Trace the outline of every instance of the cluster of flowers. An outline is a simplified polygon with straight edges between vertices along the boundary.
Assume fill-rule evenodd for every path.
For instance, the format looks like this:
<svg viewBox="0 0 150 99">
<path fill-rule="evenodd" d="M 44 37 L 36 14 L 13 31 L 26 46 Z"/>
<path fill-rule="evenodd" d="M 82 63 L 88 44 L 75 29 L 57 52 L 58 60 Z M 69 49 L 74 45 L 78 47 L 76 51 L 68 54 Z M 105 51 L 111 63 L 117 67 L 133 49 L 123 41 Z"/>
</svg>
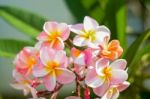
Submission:
<svg viewBox="0 0 150 99">
<path fill-rule="evenodd" d="M 23 48 L 21 52 L 17 55 L 14 61 L 15 67 L 13 71 L 14 82 L 10 85 L 17 89 L 23 90 L 25 96 L 29 93 L 31 93 L 34 99 L 46 99 L 42 96 L 49 94 L 51 98 L 49 99 L 55 99 L 61 87 L 65 84 L 76 82 L 76 96 L 70 96 L 65 99 L 81 99 L 80 94 L 81 87 L 84 91 L 84 99 L 90 99 L 90 92 L 93 91 L 96 95 L 102 99 L 115 99 L 119 96 L 119 92 L 123 91 L 129 86 L 129 82 L 126 81 L 128 77 L 126 66 L 127 62 L 123 59 L 118 59 L 122 54 L 123 50 L 120 45 L 118 40 L 113 40 L 109 42 L 110 36 L 110 32 L 108 28 L 104 26 L 100 26 L 95 20 L 87 16 L 84 19 L 83 24 L 69 25 L 65 23 L 50 22 L 46 22 L 43 27 L 43 31 L 39 35 L 37 38 L 38 42 L 35 45 L 35 47 L 27 47 Z M 42 84 L 45 86 L 46 90 L 42 91 L 38 90 L 38 86 Z M 76 34 L 72 40 L 70 36 L 70 31 L 72 34 Z M 69 51 L 64 50 L 67 48 Z"/>
</svg>

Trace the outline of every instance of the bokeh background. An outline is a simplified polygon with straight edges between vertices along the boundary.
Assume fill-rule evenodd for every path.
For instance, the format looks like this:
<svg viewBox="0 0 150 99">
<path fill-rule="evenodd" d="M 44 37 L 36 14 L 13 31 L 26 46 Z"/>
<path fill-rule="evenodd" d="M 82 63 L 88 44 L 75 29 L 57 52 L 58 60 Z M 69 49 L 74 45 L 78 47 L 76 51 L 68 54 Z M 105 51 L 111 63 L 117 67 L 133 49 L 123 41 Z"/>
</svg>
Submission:
<svg viewBox="0 0 150 99">
<path fill-rule="evenodd" d="M 43 19 L 48 20 L 61 22 L 65 22 L 69 24 L 77 23 L 78 22 L 82 22 L 84 16 L 86 15 L 90 16 L 94 18 L 101 24 L 108 26 L 112 32 L 112 38 L 114 39 L 116 38 L 120 40 L 123 47 L 126 49 L 133 43 L 133 41 L 143 33 L 150 28 L 150 0 L 0 0 L 0 11 L 5 11 L 7 12 L 5 7 L 11 7 L 12 13 L 16 11 L 15 8 L 23 10 L 37 15 L 42 17 Z M 142 54 L 141 59 L 136 63 L 141 63 L 138 65 L 142 65 L 142 68 L 137 68 L 137 73 L 133 76 L 134 79 L 130 79 L 131 82 L 139 82 L 140 78 L 140 84 L 132 83 L 134 84 L 133 88 L 130 88 L 119 98 L 124 99 L 150 99 L 150 55 L 150 51 L 148 51 L 149 54 Z M 24 97 L 21 91 L 16 90 L 10 87 L 9 83 L 10 84 L 12 80 L 12 72 L 13 68 L 12 62 L 13 58 L 4 56 L 1 55 L 0 60 L 0 99 L 25 99 L 28 97 Z M 0 39 L 10 39 L 28 42 L 32 41 L 31 37 L 25 34 L 24 32 L 17 28 L 0 13 Z M 72 83 L 68 87 L 64 87 L 60 93 L 64 95 L 70 94 L 74 88 Z M 146 77 L 142 75 L 138 76 L 142 72 L 146 72 Z M 24 17 L 23 13 L 15 13 L 19 16 Z M 149 43 L 149 39 L 143 45 L 143 47 Z M 28 22 L 33 22 L 29 18 Z M 126 94 L 128 97 L 124 98 Z M 8 49 L 12 49 L 9 46 Z M 40 25 L 42 25 L 43 20 Z M 136 75 L 138 77 L 135 79 Z M 58 97 L 62 97 L 61 95 Z M 0 49 L 1 51 L 1 44 Z M 64 98 L 59 98 L 62 99 Z"/>
</svg>

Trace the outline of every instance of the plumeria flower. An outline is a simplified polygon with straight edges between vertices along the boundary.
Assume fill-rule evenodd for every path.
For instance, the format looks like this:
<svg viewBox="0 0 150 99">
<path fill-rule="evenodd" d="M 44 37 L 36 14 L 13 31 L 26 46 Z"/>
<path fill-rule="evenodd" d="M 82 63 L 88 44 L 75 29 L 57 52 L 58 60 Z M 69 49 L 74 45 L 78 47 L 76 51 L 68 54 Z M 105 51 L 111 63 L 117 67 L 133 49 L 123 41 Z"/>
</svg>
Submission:
<svg viewBox="0 0 150 99">
<path fill-rule="evenodd" d="M 119 96 L 119 92 L 121 92 L 127 88 L 130 84 L 130 83 L 126 81 L 122 83 L 117 85 L 112 85 L 106 92 L 101 99 L 117 99 Z M 98 96 L 98 93 L 94 93 L 97 94 Z"/>
<path fill-rule="evenodd" d="M 36 65 L 34 69 L 33 67 L 33 75 L 36 77 L 42 77 L 43 81 L 44 84 L 47 89 L 47 90 L 51 91 L 54 90 L 54 89 L 56 85 L 56 81 L 60 83 L 61 84 L 67 84 L 72 82 L 75 78 L 75 77 L 74 73 L 68 70 L 67 67 L 69 65 L 68 62 L 68 58 L 66 56 L 65 52 L 62 50 L 55 50 L 48 47 L 45 47 L 41 49 L 40 54 L 41 63 L 37 64 L 37 67 Z"/>
<path fill-rule="evenodd" d="M 89 48 L 86 49 L 82 51 L 79 50 L 74 47 L 71 49 L 71 55 L 73 59 L 75 72 L 79 75 L 82 76 L 86 75 L 84 73 L 86 68 L 90 68 L 90 67 L 92 63 L 92 50 Z"/>
<path fill-rule="evenodd" d="M 104 40 L 104 42 L 100 44 L 100 50 L 99 48 L 100 51 L 98 55 L 100 57 L 106 58 L 112 60 L 116 59 L 122 55 L 123 51 L 123 49 L 120 45 L 119 41 L 117 40 L 113 40 L 110 42 L 109 43 L 109 38 L 106 37 Z"/>
<path fill-rule="evenodd" d="M 63 41 L 67 40 L 68 36 L 69 38 L 70 31 L 68 25 L 65 23 L 50 22 L 46 22 L 44 25 L 43 30 L 44 28 L 44 31 L 40 33 L 40 35 L 36 38 L 41 42 L 37 43 L 40 44 L 42 46 L 49 46 L 55 49 L 63 49 L 64 47 L 64 43 Z"/>
<path fill-rule="evenodd" d="M 78 35 L 76 36 L 75 37 L 73 41 L 73 44 L 77 46 L 86 46 L 94 48 L 97 48 L 100 43 L 103 42 L 104 38 L 106 37 L 110 37 L 110 32 L 108 28 L 104 26 L 98 26 L 100 25 L 96 22 L 97 21 L 93 19 L 87 16 L 84 19 L 83 24 L 79 24 L 70 26 L 70 30 Z"/>
<path fill-rule="evenodd" d="M 109 87 L 111 85 L 123 83 L 126 79 L 127 81 L 128 75 L 126 70 L 124 70 L 126 66 L 127 62 L 123 59 L 120 59 L 116 60 L 109 65 L 109 60 L 105 59 L 106 58 L 103 58 L 99 59 L 96 63 L 95 68 L 92 69 L 88 71 L 88 72 L 85 79 L 85 83 L 90 87 L 92 87 L 94 92 L 96 93 L 98 91 L 100 96 L 102 96 Z"/>
<path fill-rule="evenodd" d="M 27 47 L 23 48 L 23 49 L 16 57 L 13 63 L 16 65 L 16 70 L 22 74 L 27 76 L 31 74 L 32 73 L 32 69 L 33 67 L 36 63 L 36 61 L 39 56 L 39 52 L 36 48 L 32 47 Z"/>
<path fill-rule="evenodd" d="M 15 82 L 11 84 L 10 85 L 14 88 L 19 90 L 23 90 L 24 95 L 28 95 L 31 91 L 31 93 L 33 97 L 33 99 L 38 99 L 38 98 L 36 94 L 37 90 L 36 92 L 36 88 L 35 90 L 31 85 L 32 80 L 31 82 L 31 80 L 22 75 L 18 72 L 15 70 L 13 70 L 13 77 L 15 78 Z"/>
</svg>

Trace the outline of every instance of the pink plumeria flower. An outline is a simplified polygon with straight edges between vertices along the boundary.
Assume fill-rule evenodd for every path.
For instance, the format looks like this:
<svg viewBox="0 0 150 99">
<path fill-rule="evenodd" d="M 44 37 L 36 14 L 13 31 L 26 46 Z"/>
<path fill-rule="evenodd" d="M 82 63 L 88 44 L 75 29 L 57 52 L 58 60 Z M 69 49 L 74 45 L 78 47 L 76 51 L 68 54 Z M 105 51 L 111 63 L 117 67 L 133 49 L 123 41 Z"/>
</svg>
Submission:
<svg viewBox="0 0 150 99">
<path fill-rule="evenodd" d="M 75 37 L 73 41 L 73 44 L 77 46 L 86 46 L 94 48 L 97 48 L 100 43 L 103 42 L 104 38 L 106 37 L 110 37 L 110 32 L 108 28 L 104 26 L 98 26 L 100 25 L 96 22 L 97 21 L 87 16 L 85 16 L 83 23 L 84 24 L 79 24 L 70 26 L 70 30 L 78 35 L 76 36 Z"/>
<path fill-rule="evenodd" d="M 122 83 L 126 80 L 127 80 L 128 76 L 127 72 L 128 71 L 124 70 L 126 66 L 127 62 L 123 59 L 120 59 L 116 60 L 109 65 L 109 60 L 103 58 L 99 59 L 96 63 L 95 68 L 92 69 L 88 71 L 87 76 L 86 74 L 85 82 L 88 86 L 93 88 L 94 92 L 95 90 L 99 90 L 100 93 L 98 94 L 101 95 L 105 93 L 105 92 L 109 87 L 111 85 Z"/>
<path fill-rule="evenodd" d="M 74 67 L 75 71 L 78 75 L 83 76 L 86 74 L 84 73 L 86 68 L 90 68 L 92 61 L 92 50 L 89 48 L 88 48 L 83 51 L 81 51 L 75 48 L 72 48 L 71 51 L 71 56 L 73 57 Z"/>
<path fill-rule="evenodd" d="M 41 42 L 37 43 L 40 44 L 42 46 L 46 46 L 46 45 L 51 47 L 55 49 L 59 49 L 59 50 L 64 48 L 64 43 L 63 41 L 67 40 L 68 36 L 69 38 L 70 31 L 68 25 L 65 23 L 50 22 L 46 22 L 44 25 L 43 30 L 44 28 L 44 31 L 40 33 L 40 35 L 36 38 Z"/>
<path fill-rule="evenodd" d="M 31 93 L 33 97 L 33 99 L 38 99 L 37 95 L 35 94 L 37 93 L 36 89 L 34 89 L 31 85 L 32 80 L 31 82 L 31 80 L 22 75 L 18 72 L 15 70 L 13 70 L 13 77 L 15 78 L 15 82 L 11 84 L 10 85 L 14 88 L 19 90 L 23 90 L 24 95 L 29 95 L 27 94 Z"/>
<path fill-rule="evenodd" d="M 127 89 L 130 84 L 130 83 L 126 81 L 122 83 L 117 85 L 112 85 L 106 92 L 101 99 L 117 99 L 119 97 L 119 93 L 126 89 L 126 87 Z M 98 95 L 98 92 L 96 92 L 94 93 Z"/>
<path fill-rule="evenodd" d="M 32 73 L 32 69 L 33 67 L 36 63 L 36 61 L 39 56 L 39 52 L 36 48 L 32 47 L 27 47 L 23 48 L 23 49 L 16 57 L 13 63 L 16 65 L 16 70 L 22 74 L 27 76 L 31 74 Z"/>
<path fill-rule="evenodd" d="M 43 82 L 46 88 L 50 91 L 54 90 L 54 89 L 56 85 L 56 81 L 62 84 L 67 84 L 72 82 L 75 78 L 75 77 L 74 73 L 68 70 L 67 67 L 69 65 L 68 62 L 68 58 L 66 56 L 65 52 L 62 50 L 55 50 L 48 47 L 45 47 L 41 49 L 40 54 L 41 63 L 37 64 L 33 70 L 33 75 L 36 77 L 41 77 L 43 78 Z"/>
</svg>

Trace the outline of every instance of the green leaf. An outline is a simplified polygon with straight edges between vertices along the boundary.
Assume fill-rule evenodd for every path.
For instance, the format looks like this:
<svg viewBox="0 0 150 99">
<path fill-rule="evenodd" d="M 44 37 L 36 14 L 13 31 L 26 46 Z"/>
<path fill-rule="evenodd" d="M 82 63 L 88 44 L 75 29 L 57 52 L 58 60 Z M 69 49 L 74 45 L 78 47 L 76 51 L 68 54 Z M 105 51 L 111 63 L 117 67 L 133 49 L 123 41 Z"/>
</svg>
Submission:
<svg viewBox="0 0 150 99">
<path fill-rule="evenodd" d="M 143 55 L 148 54 L 146 53 L 150 53 L 150 44 L 147 45 L 145 45 L 144 48 L 140 49 L 137 53 L 133 60 L 132 61 L 129 65 L 130 68 L 128 70 L 129 76 L 130 78 L 132 74 L 132 77 L 135 72 L 136 69 L 137 71 L 140 65 L 137 65 L 140 61 Z"/>
<path fill-rule="evenodd" d="M 150 29 L 146 31 L 147 32 L 142 33 L 140 37 L 137 38 L 127 50 L 123 57 L 124 58 L 127 60 L 128 64 L 129 67 L 131 63 L 135 57 L 140 47 L 143 43 L 143 42 L 147 40 L 150 35 Z"/>
<path fill-rule="evenodd" d="M 104 24 L 108 26 L 111 31 L 111 38 L 114 39 L 119 39 L 121 45 L 124 49 L 126 46 L 126 24 L 127 20 L 126 13 L 126 9 L 125 0 L 109 0 L 109 1 L 106 6 L 105 9 Z"/>
<path fill-rule="evenodd" d="M 21 41 L 17 40 L 5 39 L 0 39 L 0 56 L 5 57 L 14 57 L 22 48 L 26 46 L 30 46 L 34 44 L 30 42 Z"/>
<path fill-rule="evenodd" d="M 42 32 L 43 25 L 45 21 L 45 19 L 39 16 L 27 11 L 23 10 L 19 8 L 11 7 L 4 6 L 0 6 L 0 15 L 3 19 L 16 28 L 22 32 L 34 38 L 38 35 L 41 30 Z"/>
</svg>

